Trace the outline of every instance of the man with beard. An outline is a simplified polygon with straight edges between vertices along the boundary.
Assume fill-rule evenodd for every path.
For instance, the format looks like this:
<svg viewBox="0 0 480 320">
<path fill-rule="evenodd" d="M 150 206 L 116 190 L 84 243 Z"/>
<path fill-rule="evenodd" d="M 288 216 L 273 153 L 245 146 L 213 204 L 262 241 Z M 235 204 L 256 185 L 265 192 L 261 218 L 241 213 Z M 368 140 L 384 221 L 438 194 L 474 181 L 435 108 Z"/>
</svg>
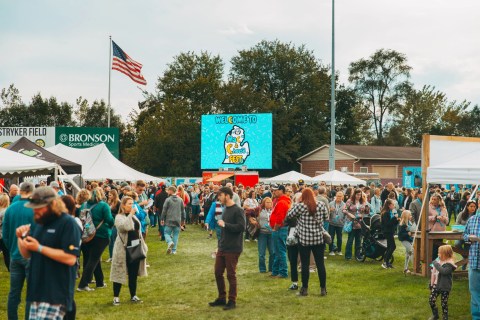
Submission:
<svg viewBox="0 0 480 320">
<path fill-rule="evenodd" d="M 215 266 L 215 276 L 218 292 L 218 298 L 208 304 L 213 307 L 222 306 L 224 310 L 230 310 L 236 308 L 237 286 L 236 270 L 239 257 L 243 250 L 243 233 L 245 229 L 246 222 L 244 213 L 242 208 L 235 204 L 233 197 L 234 193 L 230 187 L 223 187 L 218 192 L 218 199 L 224 207 L 222 218 L 216 222 L 222 230 L 218 246 L 218 251 L 216 255 Z M 229 284 L 228 303 L 226 302 L 227 296 L 224 275 L 226 269 Z"/>
<path fill-rule="evenodd" d="M 10 263 L 10 291 L 8 297 L 8 303 L 7 307 L 8 313 L 8 319 L 18 319 L 18 309 L 21 299 L 22 291 L 25 281 L 28 277 L 29 267 L 28 268 L 29 261 L 23 258 L 17 245 L 16 229 L 24 224 L 33 224 L 33 209 L 23 207 L 34 190 L 33 184 L 28 182 L 23 182 L 20 188 L 20 199 L 13 203 L 7 209 L 4 216 L 2 229 L 4 242 L 10 253 L 11 260 Z M 28 308 L 26 312 L 28 315 Z"/>
<path fill-rule="evenodd" d="M 16 235 L 18 239 L 18 245 L 20 252 L 25 259 L 30 259 L 30 270 L 27 283 L 27 301 L 30 305 L 30 319 L 61 319 L 68 313 L 69 318 L 74 316 L 75 304 L 73 300 L 76 274 L 76 262 L 80 252 L 79 248 L 81 243 L 81 231 L 74 219 L 68 214 L 64 204 L 53 189 L 48 187 L 41 187 L 36 189 L 25 206 L 33 209 L 35 225 L 23 225 L 16 230 Z"/>
</svg>

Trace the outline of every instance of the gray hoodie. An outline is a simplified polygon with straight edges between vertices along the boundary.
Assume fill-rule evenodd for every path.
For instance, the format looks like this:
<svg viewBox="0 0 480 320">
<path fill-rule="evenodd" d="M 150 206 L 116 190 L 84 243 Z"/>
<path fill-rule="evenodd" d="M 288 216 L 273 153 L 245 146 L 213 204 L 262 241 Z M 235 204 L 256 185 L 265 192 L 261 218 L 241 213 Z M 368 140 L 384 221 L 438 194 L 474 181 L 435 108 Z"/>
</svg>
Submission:
<svg viewBox="0 0 480 320">
<path fill-rule="evenodd" d="M 182 223 L 184 223 L 186 216 L 184 204 L 182 200 L 176 195 L 172 195 L 167 198 L 164 204 L 162 212 L 160 219 L 161 221 L 165 221 L 165 225 L 171 227 L 180 227 Z"/>
</svg>

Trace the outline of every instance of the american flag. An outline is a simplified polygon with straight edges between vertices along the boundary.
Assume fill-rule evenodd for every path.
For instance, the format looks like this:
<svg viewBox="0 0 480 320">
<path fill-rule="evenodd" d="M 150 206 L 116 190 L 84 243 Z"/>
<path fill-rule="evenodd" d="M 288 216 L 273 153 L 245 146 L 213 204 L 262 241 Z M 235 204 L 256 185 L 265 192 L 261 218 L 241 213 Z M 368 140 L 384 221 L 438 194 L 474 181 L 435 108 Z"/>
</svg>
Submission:
<svg viewBox="0 0 480 320">
<path fill-rule="evenodd" d="M 147 82 L 141 73 L 142 64 L 135 61 L 129 56 L 112 40 L 113 57 L 112 62 L 112 70 L 116 70 L 123 73 L 129 77 L 135 82 L 142 85 L 146 85 Z"/>
</svg>

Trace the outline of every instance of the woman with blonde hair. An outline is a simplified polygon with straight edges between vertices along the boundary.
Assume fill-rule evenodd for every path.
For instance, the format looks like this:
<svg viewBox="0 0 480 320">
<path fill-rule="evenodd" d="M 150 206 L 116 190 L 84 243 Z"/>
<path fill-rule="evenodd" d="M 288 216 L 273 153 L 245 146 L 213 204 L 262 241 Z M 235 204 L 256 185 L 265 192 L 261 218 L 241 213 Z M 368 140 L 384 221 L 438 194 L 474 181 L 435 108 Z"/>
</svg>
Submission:
<svg viewBox="0 0 480 320">
<path fill-rule="evenodd" d="M 130 292 L 130 301 L 135 303 L 142 302 L 137 295 L 137 276 L 147 276 L 146 262 L 145 258 L 131 261 L 128 257 L 126 251 L 128 246 L 140 245 L 142 254 L 146 257 L 148 249 L 142 236 L 141 228 L 141 224 L 136 215 L 136 211 L 134 207 L 134 200 L 128 196 L 124 196 L 122 199 L 119 212 L 116 216 L 115 221 L 115 226 L 118 232 L 113 251 L 110 278 L 113 283 L 113 305 L 120 305 L 119 295 L 123 283 L 124 285 L 128 276 L 128 284 Z"/>
<path fill-rule="evenodd" d="M 409 267 L 409 262 L 411 261 L 413 254 L 413 237 L 416 230 L 416 225 L 414 221 L 414 217 L 409 210 L 403 210 L 400 220 L 400 226 L 398 236 L 399 240 L 405 248 L 405 255 L 404 274 L 410 274 Z"/>
<path fill-rule="evenodd" d="M 0 193 L 0 251 L 2 251 L 4 258 L 4 262 L 6 267 L 9 272 L 10 270 L 10 254 L 3 240 L 3 231 L 2 233 L 3 220 L 6 210 L 10 204 L 10 199 L 8 194 L 4 193 Z"/>
<path fill-rule="evenodd" d="M 266 259 L 266 252 L 268 248 L 269 255 L 268 272 L 271 272 L 275 255 L 274 254 L 273 245 L 272 230 L 269 223 L 273 207 L 273 201 L 269 196 L 263 199 L 261 206 L 261 210 L 258 217 L 258 223 L 260 228 L 260 232 L 258 238 L 259 272 L 263 273 L 267 272 Z"/>
<path fill-rule="evenodd" d="M 445 231 L 448 220 L 448 213 L 444 202 L 442 198 L 439 194 L 436 193 L 431 196 L 429 205 L 428 214 L 428 231 Z M 438 256 L 438 249 L 443 243 L 443 239 L 434 240 L 433 245 L 432 260 L 435 260 Z"/>
</svg>

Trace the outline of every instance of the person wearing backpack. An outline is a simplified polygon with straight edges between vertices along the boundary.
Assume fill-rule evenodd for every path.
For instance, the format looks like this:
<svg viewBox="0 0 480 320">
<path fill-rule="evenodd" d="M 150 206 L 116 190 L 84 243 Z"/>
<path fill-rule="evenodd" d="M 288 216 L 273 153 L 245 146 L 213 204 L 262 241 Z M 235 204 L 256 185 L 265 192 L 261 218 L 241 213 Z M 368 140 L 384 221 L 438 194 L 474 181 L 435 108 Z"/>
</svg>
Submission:
<svg viewBox="0 0 480 320">
<path fill-rule="evenodd" d="M 81 279 L 78 286 L 77 291 L 93 291 L 94 289 L 87 287 L 94 274 L 97 288 L 105 288 L 104 276 L 102 271 L 100 259 L 109 242 L 111 235 L 111 230 L 114 224 L 114 220 L 111 211 L 110 206 L 103 200 L 105 197 L 103 190 L 98 187 L 92 190 L 92 197 L 87 203 L 87 209 L 90 209 L 90 214 L 94 225 L 96 229 L 95 235 L 90 241 L 82 243 L 82 247 L 84 252 L 84 268 Z M 84 239 L 83 234 L 81 239 Z"/>
</svg>

